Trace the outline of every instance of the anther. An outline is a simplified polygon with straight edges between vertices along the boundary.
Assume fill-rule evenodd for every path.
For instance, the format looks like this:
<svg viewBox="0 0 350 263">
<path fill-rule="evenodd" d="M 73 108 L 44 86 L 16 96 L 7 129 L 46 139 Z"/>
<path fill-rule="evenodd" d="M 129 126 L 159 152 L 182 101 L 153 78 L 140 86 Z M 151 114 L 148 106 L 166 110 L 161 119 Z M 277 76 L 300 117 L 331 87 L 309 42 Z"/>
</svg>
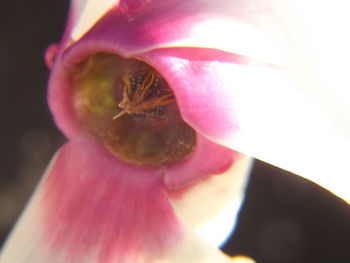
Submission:
<svg viewBox="0 0 350 263">
<path fill-rule="evenodd" d="M 153 70 L 149 70 L 145 75 L 143 80 L 141 75 L 138 75 L 136 83 L 131 75 L 125 75 L 122 77 L 123 85 L 122 87 L 123 91 L 123 97 L 122 101 L 117 106 L 123 110 L 118 113 L 111 119 L 115 120 L 127 113 L 128 114 L 147 114 L 147 111 L 171 104 L 176 102 L 173 94 L 169 88 L 166 88 L 167 93 L 165 95 L 161 91 L 162 88 L 159 84 L 157 73 Z"/>
</svg>

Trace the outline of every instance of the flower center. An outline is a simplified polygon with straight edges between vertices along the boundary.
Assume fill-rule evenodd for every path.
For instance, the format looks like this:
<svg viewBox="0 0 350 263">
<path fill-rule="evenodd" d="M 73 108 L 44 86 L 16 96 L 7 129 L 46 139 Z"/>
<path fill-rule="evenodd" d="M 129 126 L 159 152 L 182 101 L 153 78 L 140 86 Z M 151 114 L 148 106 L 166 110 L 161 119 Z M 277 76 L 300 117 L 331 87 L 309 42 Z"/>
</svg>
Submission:
<svg viewBox="0 0 350 263">
<path fill-rule="evenodd" d="M 124 59 L 115 55 L 106 53 L 99 53 L 89 57 L 84 61 L 80 63 L 72 78 L 74 89 L 73 100 L 77 118 L 86 132 L 104 145 L 108 150 L 121 159 L 134 164 L 158 166 L 165 164 L 169 165 L 184 159 L 193 152 L 196 142 L 195 131 L 183 121 L 179 112 L 174 94 L 164 78 L 153 68 L 144 62 L 134 59 Z"/>
</svg>

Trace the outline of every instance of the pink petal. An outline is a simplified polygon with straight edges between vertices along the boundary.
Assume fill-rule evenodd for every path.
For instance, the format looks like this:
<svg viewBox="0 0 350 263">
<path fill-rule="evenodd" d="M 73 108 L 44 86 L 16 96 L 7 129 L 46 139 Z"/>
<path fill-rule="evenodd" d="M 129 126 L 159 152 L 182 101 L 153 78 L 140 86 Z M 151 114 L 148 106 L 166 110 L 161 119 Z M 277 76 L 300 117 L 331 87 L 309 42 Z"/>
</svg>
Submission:
<svg viewBox="0 0 350 263">
<path fill-rule="evenodd" d="M 235 100 L 234 93 L 235 86 L 240 89 L 235 81 L 234 70 L 240 60 L 237 56 L 216 50 L 193 48 L 172 48 L 155 50 L 141 55 L 141 57 L 153 66 L 165 77 L 175 94 L 183 118 L 200 133 L 207 137 L 220 138 L 234 134 L 239 128 L 236 118 Z"/>
<path fill-rule="evenodd" d="M 327 91 L 328 97 L 322 98 L 319 92 L 322 85 L 311 78 L 307 78 L 299 72 L 292 72 L 276 68 L 247 63 L 241 64 L 236 57 L 219 51 L 188 48 L 174 48 L 154 50 L 142 55 L 142 58 L 155 67 L 166 79 L 175 92 L 183 118 L 201 134 L 209 139 L 225 146 L 275 165 L 303 176 L 323 186 L 346 200 L 350 200 L 349 192 L 344 181 L 348 170 L 347 159 L 350 154 L 350 137 L 344 122 L 347 118 L 344 114 L 349 111 L 349 106 L 334 96 L 332 88 Z M 339 115 L 333 115 L 331 107 L 342 107 L 345 111 Z"/>
<path fill-rule="evenodd" d="M 79 137 L 82 133 L 81 129 L 78 123 L 75 118 L 75 111 L 73 101 L 73 91 L 70 84 L 70 73 L 62 63 L 60 53 L 58 53 L 50 76 L 48 94 L 48 101 L 50 109 L 53 115 L 54 120 L 56 124 L 65 135 L 69 138 Z M 49 57 L 50 50 L 46 51 Z"/>
<path fill-rule="evenodd" d="M 170 167 L 165 173 L 164 182 L 166 187 L 172 190 L 181 188 L 187 185 L 192 184 L 198 180 L 203 180 L 203 177 L 207 177 L 214 174 L 219 174 L 225 172 L 241 155 L 237 152 L 233 151 L 230 149 L 219 145 L 208 140 L 199 134 L 197 134 L 197 141 L 195 149 L 191 156 L 185 160 Z"/>
<path fill-rule="evenodd" d="M 78 53 L 74 50 L 79 49 L 78 57 L 83 57 L 88 53 L 93 53 L 101 50 L 110 51 L 125 57 L 129 57 L 147 50 L 161 45 L 162 43 L 169 42 L 169 39 L 177 39 L 188 31 L 189 21 L 189 14 L 197 13 L 197 8 L 193 2 L 177 0 L 173 1 L 166 0 L 164 1 L 152 1 L 148 4 L 143 6 L 141 10 L 138 9 L 136 14 L 125 13 L 117 6 L 111 9 L 77 42 L 71 48 L 73 53 Z"/>
<path fill-rule="evenodd" d="M 196 150 L 191 157 L 171 167 L 165 171 L 165 183 L 168 188 L 179 188 L 207 176 L 217 173 L 225 171 L 239 155 L 238 153 L 217 144 L 209 141 L 198 133 Z M 86 136 L 76 119 L 73 97 L 70 78 L 71 78 L 71 73 L 74 68 L 79 52 L 71 53 L 65 55 L 64 60 L 57 60 L 50 79 L 49 98 L 50 106 L 57 124 L 69 139 L 77 139 Z M 180 94 L 178 100 L 180 106 L 186 104 L 187 99 Z M 216 125 L 215 121 L 225 120 L 219 113 L 218 117 L 214 117 L 211 124 Z M 238 61 L 243 58 L 238 56 L 230 55 L 229 57 Z M 211 127 L 210 121 L 206 115 L 203 120 Z M 222 55 L 222 60 L 228 60 L 226 56 Z M 209 113 L 212 112 L 210 108 L 206 108 Z M 203 158 L 207 161 L 203 165 Z M 224 113 L 225 106 L 221 109 Z M 221 53 L 213 50 L 214 53 Z M 201 128 L 197 130 L 201 133 Z M 229 121 L 225 125 L 229 125 Z"/>
<path fill-rule="evenodd" d="M 46 241 L 54 253 L 66 250 L 67 256 L 66 262 L 78 262 L 86 256 L 93 252 L 97 252 L 98 262 L 109 262 L 114 258 L 119 262 L 140 262 L 140 257 L 148 262 L 160 257 L 182 237 L 182 232 L 178 222 L 167 199 L 167 195 L 162 186 L 162 179 L 159 171 L 142 167 L 137 167 L 120 162 L 102 148 L 91 143 L 81 142 L 70 142 L 63 147 L 58 154 L 45 184 L 45 190 L 43 198 L 44 223 L 46 227 L 45 236 Z"/>
<path fill-rule="evenodd" d="M 55 59 L 60 47 L 60 45 L 58 44 L 52 44 L 46 49 L 45 56 L 45 60 L 47 67 L 52 68 L 55 62 Z"/>
<path fill-rule="evenodd" d="M 75 24 L 76 28 L 72 33 L 71 39 L 80 40 L 79 44 L 71 48 L 84 48 L 89 49 L 90 53 L 96 51 L 95 45 L 89 46 L 91 41 L 98 42 L 99 49 L 109 49 L 118 50 L 118 54 L 125 57 L 133 56 L 155 48 L 187 46 L 219 49 L 253 58 L 257 60 L 273 63 L 284 63 L 286 43 L 281 43 L 281 34 L 277 34 L 279 27 L 276 28 L 275 24 L 266 23 L 266 14 L 262 15 L 264 9 L 269 10 L 268 5 L 259 5 L 255 2 L 253 8 L 246 3 L 233 2 L 229 0 L 210 1 L 204 0 L 194 0 L 190 1 L 178 0 L 163 0 L 139 1 L 121 1 L 119 6 L 115 6 L 109 9 L 106 14 L 96 14 L 96 17 L 102 17 L 95 23 L 80 29 L 80 22 Z M 109 45 L 113 42 L 114 48 Z"/>
<path fill-rule="evenodd" d="M 81 132 L 72 118 L 74 112 L 70 105 L 64 109 L 56 105 L 72 104 L 70 99 L 69 79 L 67 75 L 71 73 L 78 62 L 90 55 L 99 52 L 107 52 L 114 53 L 123 57 L 140 56 L 148 50 L 169 46 L 188 46 L 207 47 L 229 51 L 238 54 L 243 54 L 244 56 L 235 56 L 228 53 L 221 54 L 222 59 L 235 57 L 234 62 L 238 60 L 243 63 L 247 63 L 246 55 L 256 60 L 273 61 L 275 56 L 267 49 L 278 51 L 275 45 L 265 41 L 265 35 L 255 31 L 249 27 L 249 16 L 253 14 L 255 9 L 246 10 L 237 3 L 233 4 L 226 0 L 222 0 L 213 2 L 201 0 L 188 1 L 174 0 L 154 1 L 124 1 L 118 6 L 116 2 L 102 18 L 77 42 L 68 43 L 65 37 L 60 46 L 70 46 L 60 52 L 50 79 L 49 102 L 52 111 L 58 125 L 68 138 L 72 138 Z M 84 17 L 84 8 L 95 1 L 74 1 L 71 13 L 73 23 L 77 26 Z M 121 5 L 131 7 L 128 12 L 122 10 Z M 234 120 L 229 120 L 225 125 L 232 127 Z M 208 114 L 213 118 L 217 118 L 217 114 Z M 251 27 L 256 28 L 256 20 Z M 48 51 L 48 58 L 53 55 Z M 210 59 L 216 59 L 214 54 Z M 262 58 L 261 55 L 266 56 L 269 58 Z M 247 46 L 249 50 L 243 51 Z M 67 32 L 72 30 L 67 28 Z"/>
<path fill-rule="evenodd" d="M 335 65 L 343 65 L 348 55 L 346 41 L 339 32 L 344 31 L 347 18 L 341 10 L 341 5 L 334 10 L 340 16 L 332 21 L 332 26 L 324 25 L 323 17 L 327 16 L 329 7 L 323 5 L 313 15 L 313 19 L 309 20 L 309 13 L 293 3 L 270 1 L 251 2 L 194 0 L 194 1 L 167 1 L 153 1 L 139 8 L 134 12 L 124 13 L 116 8 L 111 10 L 77 43 L 73 45 L 62 61 L 67 67 L 91 53 L 101 51 L 111 52 L 125 56 L 141 56 L 158 68 L 163 67 L 151 57 L 140 54 L 157 48 L 186 46 L 211 48 L 249 57 L 245 62 L 259 61 L 285 65 L 292 73 L 259 66 L 240 66 L 233 63 L 208 63 L 203 67 L 193 62 L 189 63 L 195 72 L 201 67 L 211 71 L 211 76 L 218 74 L 213 78 L 205 78 L 203 74 L 201 80 L 219 79 L 222 95 L 215 95 L 212 102 L 200 95 L 191 100 L 198 106 L 211 104 L 215 107 L 205 107 L 196 114 L 191 110 L 182 110 L 184 117 L 210 139 L 242 152 L 302 175 L 324 186 L 346 199 L 350 199 L 344 183 L 337 183 L 344 181 L 343 173 L 348 170 L 345 164 L 350 143 L 348 129 L 345 124 L 348 118 L 338 116 L 348 111 L 348 104 L 337 98 L 333 86 L 345 88 L 348 82 L 342 69 L 347 66 L 332 67 Z M 182 59 L 173 59 L 174 63 L 166 62 L 168 69 L 164 69 L 163 73 L 170 72 L 169 65 L 187 64 L 187 55 Z M 328 158 L 317 148 L 321 143 L 325 152 L 336 153 L 334 158 Z M 333 172 L 337 168 L 337 180 L 332 180 L 328 175 Z M 189 98 L 188 93 L 180 91 L 178 97 Z M 168 76 L 169 82 L 172 77 L 174 82 L 182 82 L 180 78 Z M 309 126 L 310 120 L 314 122 L 311 129 L 301 129 Z M 306 7 L 310 10 L 313 6 L 311 1 Z M 322 93 L 327 93 L 326 99 L 322 97 Z M 73 129 L 66 134 L 73 133 L 77 129 Z M 185 76 L 179 72 L 173 75 Z M 209 123 L 203 123 L 206 116 Z M 196 84 L 186 80 L 187 84 Z M 329 39 L 334 39 L 330 46 Z M 220 110 L 220 99 L 223 103 Z M 68 111 L 62 115 L 70 115 Z M 214 121 L 220 117 L 222 121 Z M 336 110 L 331 106 L 336 105 Z"/>
<path fill-rule="evenodd" d="M 82 263 L 109 262 L 119 262 L 152 263 L 156 261 L 167 263 L 210 263 L 214 262 L 221 263 L 231 262 L 222 252 L 204 242 L 189 229 L 180 225 L 167 199 L 167 195 L 162 186 L 159 175 L 155 170 L 135 167 L 119 163 L 103 149 L 91 143 L 74 141 L 67 144 L 58 152 L 48 169 L 47 173 L 7 242 L 0 256 L 0 261 L 5 263 L 61 263 L 78 262 Z M 214 201 L 216 193 L 214 186 L 214 191 L 207 191 Z"/>
<path fill-rule="evenodd" d="M 127 13 L 135 12 L 136 11 L 141 8 L 142 8 L 147 4 L 153 0 L 120 0 L 119 3 L 119 8 L 120 8 L 122 12 Z"/>
</svg>

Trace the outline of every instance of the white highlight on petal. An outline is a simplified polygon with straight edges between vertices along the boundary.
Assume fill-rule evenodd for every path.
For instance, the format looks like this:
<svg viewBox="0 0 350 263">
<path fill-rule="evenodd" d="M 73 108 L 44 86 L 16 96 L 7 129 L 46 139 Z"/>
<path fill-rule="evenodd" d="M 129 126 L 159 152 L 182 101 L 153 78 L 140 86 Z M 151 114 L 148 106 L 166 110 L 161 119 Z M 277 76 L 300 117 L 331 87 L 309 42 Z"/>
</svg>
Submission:
<svg viewBox="0 0 350 263">
<path fill-rule="evenodd" d="M 76 6 L 76 10 L 73 11 L 77 12 L 76 14 L 76 18 L 74 22 L 74 26 L 71 35 L 72 39 L 75 41 L 77 40 L 91 28 L 108 10 L 114 6 L 118 5 L 119 0 L 79 0 L 79 4 Z"/>
<path fill-rule="evenodd" d="M 223 245 L 232 234 L 237 223 L 237 212 L 241 207 L 242 203 L 240 202 L 234 201 L 225 208 L 216 216 L 212 218 L 207 222 L 199 226 L 195 231 L 197 234 L 210 244 L 215 247 L 219 247 Z"/>
<path fill-rule="evenodd" d="M 238 124 L 238 130 L 230 134 L 225 138 L 210 138 L 226 146 L 300 175 L 324 187 L 349 202 L 350 198 L 350 193 L 348 185 L 350 146 L 349 122 L 344 123 L 342 118 L 332 117 L 328 110 L 333 105 L 319 99 L 319 92 L 323 88 L 313 83 L 312 77 L 309 81 L 305 81 L 305 76 L 299 72 L 289 72 L 250 65 L 245 66 L 222 64 L 220 71 L 227 77 L 222 81 L 227 88 L 226 93 L 232 102 L 232 117 L 236 119 Z M 332 99 L 333 90 L 328 88 L 329 96 L 328 102 L 337 102 Z M 347 105 L 345 113 L 350 113 L 350 105 Z"/>
<path fill-rule="evenodd" d="M 192 229 L 203 239 L 210 244 L 216 247 L 220 247 L 232 232 L 236 224 L 238 213 L 243 201 L 246 186 L 249 176 L 252 163 L 252 158 L 247 156 L 243 156 L 237 160 L 229 170 L 222 174 L 212 176 L 205 181 L 203 181 L 187 190 L 180 198 L 174 198 L 170 199 L 176 213 L 185 225 Z"/>
<path fill-rule="evenodd" d="M 223 16 L 217 17 L 213 16 L 207 18 L 199 23 L 194 23 L 191 27 L 190 32 L 182 38 L 172 42 L 167 43 L 163 46 L 176 47 L 196 47 L 211 48 L 245 56 L 258 62 L 265 63 L 269 63 L 277 65 L 285 65 L 287 60 L 285 43 L 281 42 L 276 39 L 272 39 L 271 35 L 264 32 L 253 26 L 239 22 L 232 18 L 226 18 Z"/>
</svg>

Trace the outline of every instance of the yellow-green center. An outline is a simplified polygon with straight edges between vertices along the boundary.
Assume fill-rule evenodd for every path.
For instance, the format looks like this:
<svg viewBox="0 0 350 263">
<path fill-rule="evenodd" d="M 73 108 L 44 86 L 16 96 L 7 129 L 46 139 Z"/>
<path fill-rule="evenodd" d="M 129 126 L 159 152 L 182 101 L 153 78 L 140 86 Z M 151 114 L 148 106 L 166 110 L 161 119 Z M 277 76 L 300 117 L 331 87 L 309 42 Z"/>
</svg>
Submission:
<svg viewBox="0 0 350 263">
<path fill-rule="evenodd" d="M 72 78 L 74 93 L 73 99 L 76 112 L 76 117 L 86 132 L 100 142 L 111 152 L 122 160 L 135 164 L 156 166 L 178 162 L 191 154 L 196 144 L 195 131 L 183 121 L 179 112 L 174 95 L 168 84 L 157 71 L 147 64 L 141 61 L 133 59 L 124 59 L 115 55 L 106 53 L 100 53 L 91 56 L 80 63 Z"/>
</svg>

